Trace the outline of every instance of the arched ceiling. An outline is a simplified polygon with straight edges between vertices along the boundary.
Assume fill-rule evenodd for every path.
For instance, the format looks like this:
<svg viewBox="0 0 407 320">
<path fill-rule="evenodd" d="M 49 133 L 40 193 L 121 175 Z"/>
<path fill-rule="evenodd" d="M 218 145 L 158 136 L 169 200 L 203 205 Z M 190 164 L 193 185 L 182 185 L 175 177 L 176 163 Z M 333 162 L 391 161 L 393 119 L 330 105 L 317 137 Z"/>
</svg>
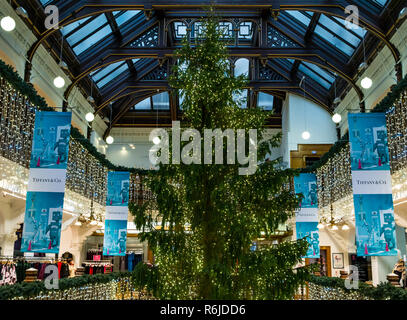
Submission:
<svg viewBox="0 0 407 320">
<path fill-rule="evenodd" d="M 213 2 L 198 0 L 117 0 L 57 1 L 39 0 L 14 1 L 13 6 L 22 5 L 29 13 L 28 23 L 34 28 L 38 39 L 28 52 L 28 60 L 32 60 L 39 46 L 44 45 L 58 60 L 61 52 L 61 43 L 64 38 L 62 57 L 69 67 L 67 73 L 73 82 L 65 91 L 65 100 L 69 101 L 73 87 L 79 87 L 85 95 L 93 95 L 95 113 L 109 117 L 112 111 L 112 126 L 167 126 L 181 114 L 178 93 L 171 91 L 167 81 L 172 65 L 176 60 L 173 56 L 174 50 L 180 46 L 181 39 L 187 35 L 191 40 L 199 33 L 200 19 L 204 13 L 202 6 Z M 356 82 L 359 75 L 358 66 L 364 59 L 364 50 L 370 60 L 383 45 L 389 48 L 396 62 L 400 60 L 400 54 L 389 40 L 398 22 L 399 11 L 405 6 L 407 1 L 393 0 L 379 0 L 339 1 L 314 0 L 310 2 L 299 0 L 256 0 L 250 1 L 220 0 L 215 2 L 222 21 L 221 26 L 230 41 L 229 49 L 231 62 L 243 57 L 250 59 L 248 94 L 248 107 L 257 107 L 260 92 L 274 95 L 274 114 L 267 125 L 281 127 L 281 101 L 287 93 L 304 94 L 300 81 L 305 75 L 305 97 L 333 112 L 336 86 L 337 96 L 342 96 L 352 88 L 356 90 L 361 102 L 364 97 Z M 60 15 L 60 30 L 46 29 L 40 22 L 45 20 L 44 7 L 51 4 L 58 6 Z M 359 24 L 364 28 L 348 29 L 345 25 L 345 8 L 349 5 L 356 5 L 359 9 Z M 164 91 L 170 92 L 166 107 L 154 109 L 154 104 L 150 98 Z M 28 61 L 25 74 L 26 81 L 30 81 L 31 65 Z M 144 104 L 150 107 L 142 110 Z"/>
</svg>

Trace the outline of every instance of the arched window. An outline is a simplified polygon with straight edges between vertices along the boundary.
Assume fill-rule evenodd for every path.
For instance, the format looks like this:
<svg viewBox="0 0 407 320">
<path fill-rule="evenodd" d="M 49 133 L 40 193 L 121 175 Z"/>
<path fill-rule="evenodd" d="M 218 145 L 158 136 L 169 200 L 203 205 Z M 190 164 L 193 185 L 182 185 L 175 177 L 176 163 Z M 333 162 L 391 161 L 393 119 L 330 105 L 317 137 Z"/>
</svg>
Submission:
<svg viewBox="0 0 407 320">
<path fill-rule="evenodd" d="M 242 75 L 246 75 L 244 76 L 249 77 L 249 73 L 250 63 L 248 59 L 244 58 L 239 58 L 235 63 L 235 67 L 234 74 L 236 77 Z"/>
</svg>

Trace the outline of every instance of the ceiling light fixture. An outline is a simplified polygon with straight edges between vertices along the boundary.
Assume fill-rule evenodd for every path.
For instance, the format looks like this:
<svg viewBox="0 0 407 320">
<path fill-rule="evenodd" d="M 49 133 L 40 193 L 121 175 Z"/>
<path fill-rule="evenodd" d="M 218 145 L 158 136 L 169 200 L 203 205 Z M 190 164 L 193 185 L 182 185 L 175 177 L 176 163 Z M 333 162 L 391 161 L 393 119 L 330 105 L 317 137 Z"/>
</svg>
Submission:
<svg viewBox="0 0 407 320">
<path fill-rule="evenodd" d="M 85 117 L 88 122 L 92 122 L 95 118 L 95 117 L 93 113 L 89 112 L 90 113 L 87 113 Z"/>
<path fill-rule="evenodd" d="M 365 78 L 361 80 L 361 86 L 365 89 L 370 89 L 372 87 L 373 83 L 372 79 L 368 78 L 370 77 L 365 77 Z"/>
<path fill-rule="evenodd" d="M 304 116 L 305 126 L 305 130 L 302 134 L 302 138 L 305 140 L 309 140 L 311 136 L 310 132 L 306 129 L 308 129 L 307 120 L 306 106 L 305 101 L 305 90 L 306 78 L 307 77 L 303 76 L 300 82 L 299 86 L 302 87 L 303 91 L 303 102 Z"/>
<path fill-rule="evenodd" d="M 109 144 L 113 144 L 114 140 L 114 138 L 113 137 L 109 135 L 106 139 L 106 143 Z"/>
<path fill-rule="evenodd" d="M 305 140 L 309 140 L 311 136 L 309 132 L 308 131 L 304 131 L 302 134 L 302 138 Z"/>
<path fill-rule="evenodd" d="M 342 226 L 342 230 L 346 230 L 345 231 L 350 229 L 348 225 L 346 224 L 345 224 Z"/>
<path fill-rule="evenodd" d="M 8 16 L 4 17 L 3 17 L 0 22 L 1 28 L 5 31 L 10 32 L 14 30 L 16 26 L 16 22 L 15 21 L 12 17 Z"/>
<path fill-rule="evenodd" d="M 53 82 L 55 87 L 59 88 L 63 88 L 65 85 L 65 81 L 61 76 L 57 76 L 54 80 Z"/>
<path fill-rule="evenodd" d="M 318 229 L 323 229 L 326 227 L 321 223 L 320 222 L 317 226 Z"/>
<path fill-rule="evenodd" d="M 367 62 L 366 61 L 366 51 L 364 37 L 362 40 L 363 47 L 364 61 L 359 67 L 359 70 L 360 72 L 366 70 L 368 66 Z M 373 83 L 372 79 L 368 78 L 370 77 L 366 77 L 361 80 L 361 84 L 362 88 L 366 89 L 370 89 L 372 87 Z"/>
<path fill-rule="evenodd" d="M 332 116 L 332 121 L 337 124 L 339 124 L 341 122 L 342 118 L 340 114 L 336 113 Z"/>
</svg>

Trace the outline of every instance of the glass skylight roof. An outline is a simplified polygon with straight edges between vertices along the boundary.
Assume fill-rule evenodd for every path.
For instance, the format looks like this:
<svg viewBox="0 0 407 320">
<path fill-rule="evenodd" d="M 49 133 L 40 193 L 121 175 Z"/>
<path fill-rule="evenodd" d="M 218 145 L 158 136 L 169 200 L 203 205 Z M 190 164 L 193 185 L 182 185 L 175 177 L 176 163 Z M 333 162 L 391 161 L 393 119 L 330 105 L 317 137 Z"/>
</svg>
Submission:
<svg viewBox="0 0 407 320">
<path fill-rule="evenodd" d="M 323 50 L 332 48 L 332 54 L 344 55 L 350 58 L 361 43 L 366 31 L 353 25 L 349 26 L 343 19 L 320 14 L 313 36 L 317 44 L 324 42 Z M 101 42 L 112 36 L 111 15 L 107 13 L 85 18 L 64 27 L 61 31 L 67 41 L 80 61 L 83 57 L 87 57 L 88 49 L 98 44 L 97 50 L 103 50 Z M 313 79 L 324 88 L 329 90 L 335 80 L 336 76 L 325 69 L 307 62 L 301 62 L 281 57 L 271 59 L 270 62 L 278 67 L 289 75 L 294 66 L 298 68 L 299 78 L 304 75 Z M 221 21 L 219 27 L 227 40 L 232 40 L 237 32 L 238 39 L 237 44 L 247 45 L 251 43 L 257 31 L 254 22 L 243 19 L 233 24 L 229 21 Z M 115 86 L 114 82 L 116 78 L 121 78 L 130 71 L 128 62 L 120 61 L 102 68 L 90 74 L 90 77 L 100 89 L 110 85 Z M 281 14 L 281 20 L 292 28 L 291 32 L 296 32 L 299 37 L 303 37 L 312 20 L 316 13 L 310 11 L 284 10 Z M 112 11 L 113 18 L 122 33 L 129 33 L 134 29 L 125 27 L 133 21 L 141 27 L 143 20 L 142 12 L 137 10 Z M 169 100 L 168 93 L 163 93 L 142 101 L 132 108 L 134 110 L 169 110 Z M 173 21 L 170 29 L 173 33 L 173 39 L 178 41 L 187 35 L 187 25 L 180 21 Z M 241 58 L 235 62 L 235 75 L 249 74 L 250 66 L 249 59 Z M 265 93 L 258 93 L 258 105 L 266 110 L 272 110 L 274 97 Z M 191 39 L 202 33 L 202 22 L 197 21 L 191 24 Z M 377 8 L 385 6 L 388 1 L 384 0 L 361 0 L 360 2 Z M 137 71 L 142 70 L 147 66 L 146 59 L 137 63 L 138 59 L 133 59 L 133 64 L 137 64 Z M 44 6 L 54 2 L 49 0 L 40 0 Z M 235 98 L 247 97 L 248 91 L 244 90 L 240 96 Z M 285 38 L 290 36 L 282 33 Z M 240 106 L 246 108 L 246 104 Z"/>
<path fill-rule="evenodd" d="M 351 29 L 346 27 L 344 20 L 337 18 L 332 18 L 322 14 L 315 29 L 315 33 L 328 42 L 349 56 L 352 55 L 366 33 L 365 29 L 354 27 L 356 29 Z"/>
<path fill-rule="evenodd" d="M 127 10 L 123 11 L 115 11 L 113 12 L 117 25 L 120 27 L 134 17 L 141 11 L 139 10 Z"/>
</svg>

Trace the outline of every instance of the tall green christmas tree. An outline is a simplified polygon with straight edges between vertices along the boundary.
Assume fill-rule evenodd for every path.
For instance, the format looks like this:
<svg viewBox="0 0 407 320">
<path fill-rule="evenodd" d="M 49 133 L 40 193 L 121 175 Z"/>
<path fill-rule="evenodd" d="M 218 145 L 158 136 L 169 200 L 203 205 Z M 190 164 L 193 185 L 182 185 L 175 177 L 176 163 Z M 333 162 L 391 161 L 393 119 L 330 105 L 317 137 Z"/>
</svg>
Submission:
<svg viewBox="0 0 407 320">
<path fill-rule="evenodd" d="M 259 144 L 257 150 L 258 167 L 254 174 L 239 175 L 240 164 L 227 164 L 229 156 L 226 151 L 227 139 L 223 139 L 224 155 L 221 164 L 204 164 L 204 157 L 209 155 L 203 140 L 205 129 L 222 129 L 245 130 L 244 150 L 249 151 L 249 143 L 255 144 L 255 139 L 248 139 L 249 130 L 257 129 L 258 140 L 262 140 L 267 112 L 254 108 L 240 109 L 241 101 L 237 100 L 247 82 L 246 76 L 234 76 L 228 59 L 227 40 L 219 27 L 219 19 L 210 11 L 202 24 L 201 33 L 194 42 L 184 39 L 183 46 L 177 52 L 178 64 L 174 69 L 170 81 L 171 86 L 182 93 L 184 99 L 182 105 L 183 114 L 182 127 L 196 129 L 201 135 L 201 150 L 188 148 L 189 141 L 182 142 L 180 148 L 194 159 L 191 164 L 160 164 L 157 172 L 148 178 L 146 184 L 156 198 L 141 205 L 130 204 L 136 226 L 144 231 L 141 235 L 142 240 L 147 240 L 155 256 L 155 296 L 162 299 L 291 299 L 299 285 L 307 279 L 309 272 L 307 268 L 293 269 L 306 252 L 308 246 L 305 240 L 284 243 L 251 251 L 253 240 L 262 237 L 267 237 L 290 218 L 301 200 L 286 187 L 295 172 L 280 169 L 280 160 L 264 161 L 271 148 L 278 147 L 281 137 L 277 135 Z M 211 151 L 210 157 L 214 160 L 215 152 Z M 162 228 L 154 227 L 158 223 Z M 202 164 L 197 164 L 199 158 Z"/>
</svg>

